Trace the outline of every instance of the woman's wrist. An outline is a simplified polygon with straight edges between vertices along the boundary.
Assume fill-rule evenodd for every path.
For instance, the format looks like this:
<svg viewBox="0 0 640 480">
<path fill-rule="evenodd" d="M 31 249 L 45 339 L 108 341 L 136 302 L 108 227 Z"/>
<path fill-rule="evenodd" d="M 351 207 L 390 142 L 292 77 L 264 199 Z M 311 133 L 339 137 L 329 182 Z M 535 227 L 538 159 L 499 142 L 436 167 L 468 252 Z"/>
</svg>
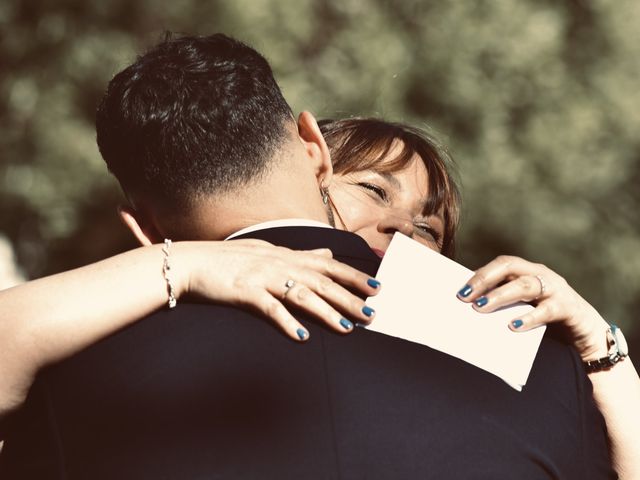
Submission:
<svg viewBox="0 0 640 480">
<path fill-rule="evenodd" d="M 194 242 L 172 242 L 167 254 L 163 253 L 164 257 L 161 261 L 163 266 L 165 261 L 169 264 L 169 270 L 168 274 L 170 279 L 174 298 L 179 300 L 190 291 L 191 276 L 192 272 L 195 267 L 193 261 L 194 255 L 192 251 Z M 169 304 L 169 289 L 167 285 L 166 303 Z M 165 282 L 167 277 L 165 275 Z"/>
<path fill-rule="evenodd" d="M 594 323 L 594 325 L 589 334 L 582 343 L 582 348 L 579 349 L 579 353 L 583 362 L 592 361 L 607 356 L 608 352 L 607 331 L 610 327 L 608 323 L 598 315 L 598 319 Z"/>
</svg>

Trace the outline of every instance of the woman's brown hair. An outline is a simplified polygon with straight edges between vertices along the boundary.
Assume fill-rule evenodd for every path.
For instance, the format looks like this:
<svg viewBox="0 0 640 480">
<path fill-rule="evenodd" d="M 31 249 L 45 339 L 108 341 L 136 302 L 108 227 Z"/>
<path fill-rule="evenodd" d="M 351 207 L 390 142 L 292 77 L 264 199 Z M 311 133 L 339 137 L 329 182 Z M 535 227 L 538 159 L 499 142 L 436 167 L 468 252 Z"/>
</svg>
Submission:
<svg viewBox="0 0 640 480">
<path fill-rule="evenodd" d="M 432 136 L 423 130 L 398 123 L 388 122 L 373 118 L 350 118 L 341 120 L 323 120 L 319 122 L 320 127 L 331 153 L 334 172 L 342 175 L 365 170 L 373 170 L 382 173 L 388 173 L 401 170 L 407 167 L 414 155 L 418 155 L 422 160 L 427 170 L 429 185 L 429 201 L 426 209 L 429 214 L 442 214 L 444 222 L 444 234 L 442 240 L 441 253 L 453 258 L 455 247 L 454 239 L 459 219 L 460 195 L 457 186 L 451 175 L 454 166 L 451 158 L 445 148 Z M 401 142 L 402 148 L 392 159 L 387 156 L 397 142 Z"/>
</svg>

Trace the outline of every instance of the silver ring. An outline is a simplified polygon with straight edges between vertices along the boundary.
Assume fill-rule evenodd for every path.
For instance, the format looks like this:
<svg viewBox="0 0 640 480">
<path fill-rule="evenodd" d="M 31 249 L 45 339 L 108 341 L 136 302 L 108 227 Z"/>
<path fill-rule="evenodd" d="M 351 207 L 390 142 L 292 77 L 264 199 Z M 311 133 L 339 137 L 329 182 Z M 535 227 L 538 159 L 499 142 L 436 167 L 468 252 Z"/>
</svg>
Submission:
<svg viewBox="0 0 640 480">
<path fill-rule="evenodd" d="M 295 286 L 295 281 L 291 279 L 288 279 L 285 284 L 285 290 L 282 296 L 283 300 L 287 295 L 292 287 Z"/>
<path fill-rule="evenodd" d="M 542 296 L 543 296 L 546 291 L 546 284 L 542 276 L 540 275 L 536 275 L 536 277 L 540 284 L 540 294 L 533 299 L 536 300 Z"/>
</svg>

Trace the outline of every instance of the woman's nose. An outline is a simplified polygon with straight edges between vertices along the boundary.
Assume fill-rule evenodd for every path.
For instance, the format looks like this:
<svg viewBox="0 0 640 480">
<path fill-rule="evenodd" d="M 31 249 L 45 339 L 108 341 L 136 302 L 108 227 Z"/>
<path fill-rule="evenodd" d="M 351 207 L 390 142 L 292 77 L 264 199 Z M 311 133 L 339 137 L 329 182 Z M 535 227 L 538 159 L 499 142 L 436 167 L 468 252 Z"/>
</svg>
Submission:
<svg viewBox="0 0 640 480">
<path fill-rule="evenodd" d="M 385 233 L 392 235 L 396 232 L 399 232 L 410 237 L 413 232 L 413 222 L 408 218 L 406 216 L 389 214 L 382 218 L 378 225 L 378 232 Z"/>
</svg>

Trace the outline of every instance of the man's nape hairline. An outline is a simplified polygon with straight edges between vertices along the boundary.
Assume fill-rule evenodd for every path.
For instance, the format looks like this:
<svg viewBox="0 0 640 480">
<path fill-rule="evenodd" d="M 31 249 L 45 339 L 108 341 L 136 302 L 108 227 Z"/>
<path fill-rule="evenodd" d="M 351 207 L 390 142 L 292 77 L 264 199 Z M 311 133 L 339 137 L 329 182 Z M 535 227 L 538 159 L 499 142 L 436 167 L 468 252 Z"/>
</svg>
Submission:
<svg viewBox="0 0 640 480">
<path fill-rule="evenodd" d="M 96 125 L 100 150 L 110 170 L 118 179 L 126 193 L 132 195 L 149 195 L 161 204 L 188 204 L 206 195 L 226 192 L 259 178 L 268 170 L 275 153 L 287 137 L 286 119 L 292 118 L 291 110 L 281 93 L 268 63 L 258 52 L 241 42 L 221 34 L 202 37 L 179 36 L 167 33 L 162 42 L 150 49 L 111 81 L 97 113 Z"/>
</svg>

